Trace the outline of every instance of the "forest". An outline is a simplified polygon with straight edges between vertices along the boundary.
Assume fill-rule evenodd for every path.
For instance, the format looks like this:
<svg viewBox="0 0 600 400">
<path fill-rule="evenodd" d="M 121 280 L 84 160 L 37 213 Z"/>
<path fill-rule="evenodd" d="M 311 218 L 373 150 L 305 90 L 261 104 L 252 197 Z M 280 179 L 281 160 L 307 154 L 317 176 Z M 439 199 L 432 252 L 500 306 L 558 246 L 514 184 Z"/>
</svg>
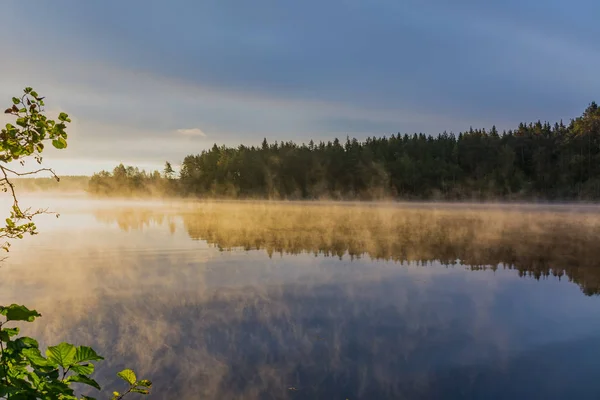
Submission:
<svg viewBox="0 0 600 400">
<path fill-rule="evenodd" d="M 412 134 L 396 134 L 380 137 L 370 137 L 363 141 L 349 138 L 325 142 L 301 144 L 263 140 L 260 146 L 241 145 L 236 148 L 215 145 L 199 154 L 185 156 L 178 175 L 167 161 L 164 171 L 149 173 L 130 166 L 119 165 L 111 172 L 103 171 L 92 176 L 88 189 L 90 193 L 103 196 L 124 195 L 134 196 L 161 195 L 223 198 L 310 199 L 346 199 L 365 200 L 388 199 L 441 200 L 592 200 L 600 198 L 600 108 L 593 101 L 582 114 L 565 125 L 563 121 L 553 124 L 546 122 L 522 123 L 515 129 L 499 132 L 495 126 L 490 129 L 472 129 L 457 134 L 445 132 L 438 135 Z"/>
</svg>

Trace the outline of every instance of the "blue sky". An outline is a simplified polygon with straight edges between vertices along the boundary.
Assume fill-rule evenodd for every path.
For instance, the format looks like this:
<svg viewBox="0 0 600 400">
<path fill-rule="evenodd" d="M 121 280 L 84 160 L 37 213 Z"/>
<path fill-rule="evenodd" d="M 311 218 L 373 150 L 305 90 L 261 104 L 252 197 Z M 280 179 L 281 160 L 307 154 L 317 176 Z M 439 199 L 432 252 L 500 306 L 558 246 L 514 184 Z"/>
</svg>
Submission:
<svg viewBox="0 0 600 400">
<path fill-rule="evenodd" d="M 25 86 L 33 86 L 47 98 L 48 112 L 68 111 L 74 118 L 68 150 L 48 153 L 46 161 L 60 173 L 90 173 L 123 162 L 149 168 L 161 166 L 166 159 L 178 163 L 186 154 L 197 153 L 216 142 L 231 145 L 260 143 L 262 139 L 302 141 L 410 132 L 438 133 L 445 130 L 458 132 L 472 126 L 510 128 L 522 121 L 568 119 L 581 113 L 589 101 L 599 100 L 600 34 L 600 3 L 594 0 L 496 1 L 454 0 L 370 0 L 288 1 L 284 0 L 140 1 L 8 1 L 2 4 L 0 83 L 0 97 L 7 100 Z"/>
</svg>

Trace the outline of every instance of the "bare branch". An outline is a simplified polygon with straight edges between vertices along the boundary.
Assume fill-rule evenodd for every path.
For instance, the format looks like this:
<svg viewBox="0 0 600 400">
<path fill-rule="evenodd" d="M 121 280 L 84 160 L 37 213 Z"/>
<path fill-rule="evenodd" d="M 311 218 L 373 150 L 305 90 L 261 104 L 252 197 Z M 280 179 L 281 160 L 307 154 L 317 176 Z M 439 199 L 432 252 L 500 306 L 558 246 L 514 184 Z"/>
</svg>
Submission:
<svg viewBox="0 0 600 400">
<path fill-rule="evenodd" d="M 13 199 L 13 207 L 20 211 L 20 210 L 14 187 L 14 185 L 9 179 L 7 173 L 8 169 L 0 164 L 0 171 L 1 169 L 3 176 L 4 174 L 4 178 L 2 178 L 2 181 L 5 181 L 8 185 L 10 189 Z"/>
<path fill-rule="evenodd" d="M 17 172 L 6 167 L 2 166 L 2 169 L 15 175 L 19 176 L 23 176 L 36 174 L 40 172 L 45 172 L 43 171 L 50 172 L 55 178 L 59 178 L 58 177 L 52 168 L 42 168 L 34 171 L 24 172 Z"/>
</svg>

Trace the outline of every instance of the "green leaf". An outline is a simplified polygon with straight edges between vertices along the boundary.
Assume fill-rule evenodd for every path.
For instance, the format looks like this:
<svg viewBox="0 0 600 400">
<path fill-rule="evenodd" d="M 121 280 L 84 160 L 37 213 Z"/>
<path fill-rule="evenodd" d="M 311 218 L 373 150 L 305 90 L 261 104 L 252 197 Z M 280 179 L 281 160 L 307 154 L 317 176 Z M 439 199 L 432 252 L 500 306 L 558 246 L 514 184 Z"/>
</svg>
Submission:
<svg viewBox="0 0 600 400">
<path fill-rule="evenodd" d="M 26 307 L 22 305 L 13 304 L 7 307 L 0 307 L 0 314 L 6 316 L 7 321 L 25 321 L 30 322 L 34 321 L 36 317 L 42 316 L 35 310 L 30 310 Z"/>
<path fill-rule="evenodd" d="M 136 383 L 137 386 L 150 387 L 152 386 L 152 382 L 149 380 L 141 380 Z"/>
<path fill-rule="evenodd" d="M 127 382 L 131 385 L 133 385 L 136 383 L 137 379 L 136 375 L 133 370 L 129 369 L 124 369 L 126 370 L 123 370 L 117 374 L 120 378 Z"/>
<path fill-rule="evenodd" d="M 17 388 L 0 384 L 0 397 L 1 399 L 10 398 L 15 399 L 18 394 L 21 390 Z M 23 397 L 20 398 L 23 399 Z"/>
<path fill-rule="evenodd" d="M 51 361 L 43 357 L 39 349 L 37 348 L 27 348 L 22 351 L 23 356 L 29 361 L 32 365 L 40 367 L 53 366 Z"/>
<path fill-rule="evenodd" d="M 51 399 L 60 399 L 69 398 L 65 396 L 73 396 L 74 392 L 73 389 L 68 386 L 68 384 L 58 380 L 55 380 L 50 382 L 45 383 L 45 389 L 49 390 L 52 394 Z"/>
<path fill-rule="evenodd" d="M 61 112 L 58 117 L 59 121 L 67 122 L 71 122 L 71 121 L 66 113 L 62 112 Z"/>
<path fill-rule="evenodd" d="M 76 354 L 76 348 L 71 344 L 63 342 L 56 346 L 51 346 L 47 349 L 46 354 L 48 360 L 52 361 L 64 368 L 67 368 L 72 365 Z"/>
<path fill-rule="evenodd" d="M 40 375 L 39 377 L 35 371 L 28 371 L 27 374 L 27 376 L 29 380 L 33 385 L 37 387 L 40 384 L 41 380 Z"/>
<path fill-rule="evenodd" d="M 15 97 L 13 97 L 12 100 L 13 104 L 17 105 L 20 104 L 21 100 L 19 98 Z"/>
<path fill-rule="evenodd" d="M 41 367 L 36 369 L 37 374 L 42 377 L 45 377 L 50 380 L 58 380 L 59 378 L 59 371 L 57 367 Z"/>
<path fill-rule="evenodd" d="M 65 381 L 66 382 L 73 382 L 82 383 L 93 387 L 99 390 L 101 390 L 101 388 L 99 384 L 93 379 L 83 375 L 73 375 L 68 377 Z"/>
<path fill-rule="evenodd" d="M 53 140 L 52 143 L 55 148 L 59 149 L 63 149 L 67 147 L 67 143 L 65 139 L 62 137 L 58 137 L 58 138 Z"/>
<path fill-rule="evenodd" d="M 14 328 L 5 328 L 1 330 L 0 331 L 0 340 L 5 342 L 9 341 L 11 336 L 12 337 L 18 335 L 19 331 L 19 330 L 18 326 Z"/>
<path fill-rule="evenodd" d="M 90 361 L 95 361 L 104 360 L 104 358 L 96 353 L 91 347 L 84 346 L 80 346 L 76 348 L 76 354 L 74 360 L 75 363 Z"/>
<path fill-rule="evenodd" d="M 89 363 L 87 364 L 82 364 L 84 365 L 76 364 L 72 365 L 70 368 L 72 371 L 78 374 L 85 375 L 91 375 L 94 371 L 95 368 L 93 364 Z"/>
<path fill-rule="evenodd" d="M 21 337 L 17 339 L 8 343 L 8 348 L 15 350 L 20 350 L 24 349 L 35 348 L 37 349 L 39 345 L 37 341 L 34 339 L 27 337 Z"/>
<path fill-rule="evenodd" d="M 22 337 L 16 340 L 19 341 L 23 343 L 26 347 L 31 348 L 38 348 L 39 346 L 38 342 L 34 339 L 29 337 Z"/>
<path fill-rule="evenodd" d="M 147 389 L 134 388 L 130 391 L 134 393 L 138 393 L 145 394 L 143 395 L 149 394 L 149 390 Z"/>
</svg>

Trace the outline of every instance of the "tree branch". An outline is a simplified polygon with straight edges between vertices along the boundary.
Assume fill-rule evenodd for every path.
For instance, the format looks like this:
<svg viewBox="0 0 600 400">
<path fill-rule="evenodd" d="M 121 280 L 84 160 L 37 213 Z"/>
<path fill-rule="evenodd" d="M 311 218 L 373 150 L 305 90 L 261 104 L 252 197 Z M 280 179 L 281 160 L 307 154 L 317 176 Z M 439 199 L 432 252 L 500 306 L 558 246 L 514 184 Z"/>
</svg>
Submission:
<svg viewBox="0 0 600 400">
<path fill-rule="evenodd" d="M 37 173 L 46 171 L 51 173 L 52 174 L 54 178 L 59 179 L 59 178 L 56 174 L 53 169 L 49 168 L 41 168 L 37 170 L 33 171 L 25 172 L 17 172 L 8 168 L 4 166 L 1 166 L 2 169 L 11 173 L 17 176 L 23 176 L 37 174 Z"/>
<path fill-rule="evenodd" d="M 0 169 L 5 177 L 0 180 L 1 181 L 5 181 L 8 185 L 10 189 L 13 199 L 13 207 L 15 207 L 20 213 L 20 210 L 14 187 L 14 185 L 9 179 L 7 173 L 7 168 L 1 165 L 0 164 Z"/>
</svg>

